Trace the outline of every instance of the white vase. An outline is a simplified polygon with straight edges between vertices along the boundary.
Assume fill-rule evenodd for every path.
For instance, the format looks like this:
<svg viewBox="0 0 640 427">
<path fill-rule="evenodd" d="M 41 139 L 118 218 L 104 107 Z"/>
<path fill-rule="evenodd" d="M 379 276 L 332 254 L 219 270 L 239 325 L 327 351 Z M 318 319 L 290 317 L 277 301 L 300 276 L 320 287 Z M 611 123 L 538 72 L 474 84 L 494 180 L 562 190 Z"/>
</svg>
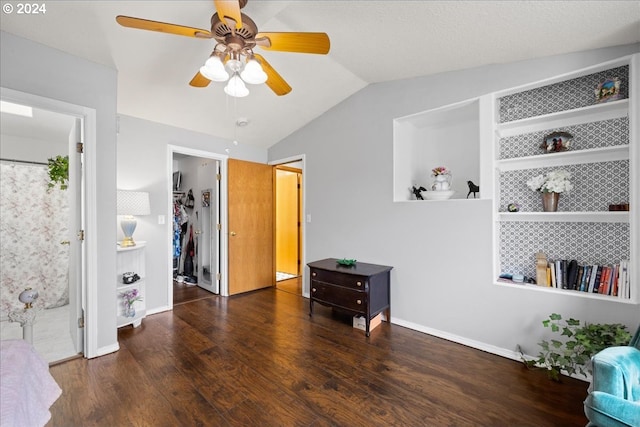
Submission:
<svg viewBox="0 0 640 427">
<path fill-rule="evenodd" d="M 432 187 L 432 190 L 437 191 L 446 191 L 450 190 L 450 183 L 451 175 L 447 174 L 443 174 L 435 176 L 435 181 Z"/>
</svg>

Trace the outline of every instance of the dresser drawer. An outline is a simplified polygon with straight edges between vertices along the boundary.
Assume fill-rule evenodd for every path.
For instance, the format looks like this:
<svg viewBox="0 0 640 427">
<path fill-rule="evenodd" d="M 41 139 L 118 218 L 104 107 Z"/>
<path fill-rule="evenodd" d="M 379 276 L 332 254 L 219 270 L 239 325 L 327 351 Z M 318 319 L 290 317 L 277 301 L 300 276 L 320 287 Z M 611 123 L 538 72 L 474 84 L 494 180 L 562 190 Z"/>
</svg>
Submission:
<svg viewBox="0 0 640 427">
<path fill-rule="evenodd" d="M 342 307 L 357 312 L 365 313 L 367 309 L 367 293 L 349 289 L 344 287 L 331 285 L 313 280 L 311 282 L 311 297 L 315 300 L 321 303 L 327 303 L 337 307 Z"/>
<path fill-rule="evenodd" d="M 316 269 L 310 269 L 311 275 L 311 280 L 319 281 L 331 284 L 334 284 L 358 290 L 365 290 L 367 283 L 367 277 L 331 271 Z"/>
</svg>

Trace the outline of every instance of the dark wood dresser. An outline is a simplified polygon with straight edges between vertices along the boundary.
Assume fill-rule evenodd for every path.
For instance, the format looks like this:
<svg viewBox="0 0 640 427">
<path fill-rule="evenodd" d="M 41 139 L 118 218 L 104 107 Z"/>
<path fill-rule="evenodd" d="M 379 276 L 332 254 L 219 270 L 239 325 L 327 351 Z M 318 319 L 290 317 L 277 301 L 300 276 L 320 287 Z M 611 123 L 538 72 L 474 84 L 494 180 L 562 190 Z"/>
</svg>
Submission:
<svg viewBox="0 0 640 427">
<path fill-rule="evenodd" d="M 309 263 L 311 283 L 310 304 L 310 316 L 313 316 L 313 306 L 314 302 L 329 306 L 352 315 L 361 315 L 365 317 L 366 327 L 365 331 L 366 336 L 370 336 L 370 320 L 383 310 L 387 310 L 386 316 L 389 321 L 390 295 L 390 270 L 394 267 L 356 262 L 355 266 L 343 266 L 338 264 L 335 257 Z"/>
</svg>

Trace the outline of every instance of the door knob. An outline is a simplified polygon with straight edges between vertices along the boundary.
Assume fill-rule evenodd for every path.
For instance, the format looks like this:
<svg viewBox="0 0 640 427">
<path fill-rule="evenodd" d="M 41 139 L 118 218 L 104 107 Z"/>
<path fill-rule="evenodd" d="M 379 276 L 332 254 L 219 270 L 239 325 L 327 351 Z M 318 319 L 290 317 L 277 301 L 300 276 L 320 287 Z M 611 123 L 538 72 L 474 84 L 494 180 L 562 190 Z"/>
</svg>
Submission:
<svg viewBox="0 0 640 427">
<path fill-rule="evenodd" d="M 232 231 L 230 233 L 231 236 L 236 236 L 236 232 Z"/>
</svg>

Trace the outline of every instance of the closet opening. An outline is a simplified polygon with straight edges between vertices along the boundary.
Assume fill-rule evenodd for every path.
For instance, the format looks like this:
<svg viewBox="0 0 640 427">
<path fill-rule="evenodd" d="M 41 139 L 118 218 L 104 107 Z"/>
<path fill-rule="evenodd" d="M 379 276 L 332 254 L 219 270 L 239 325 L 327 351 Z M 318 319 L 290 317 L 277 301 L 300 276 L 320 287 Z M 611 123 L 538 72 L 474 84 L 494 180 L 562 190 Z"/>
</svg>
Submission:
<svg viewBox="0 0 640 427">
<path fill-rule="evenodd" d="M 174 151 L 172 155 L 170 182 L 172 186 L 171 191 L 171 276 L 170 280 L 174 305 L 222 294 L 222 268 L 223 264 L 222 227 L 222 159 L 197 156 Z"/>
</svg>

